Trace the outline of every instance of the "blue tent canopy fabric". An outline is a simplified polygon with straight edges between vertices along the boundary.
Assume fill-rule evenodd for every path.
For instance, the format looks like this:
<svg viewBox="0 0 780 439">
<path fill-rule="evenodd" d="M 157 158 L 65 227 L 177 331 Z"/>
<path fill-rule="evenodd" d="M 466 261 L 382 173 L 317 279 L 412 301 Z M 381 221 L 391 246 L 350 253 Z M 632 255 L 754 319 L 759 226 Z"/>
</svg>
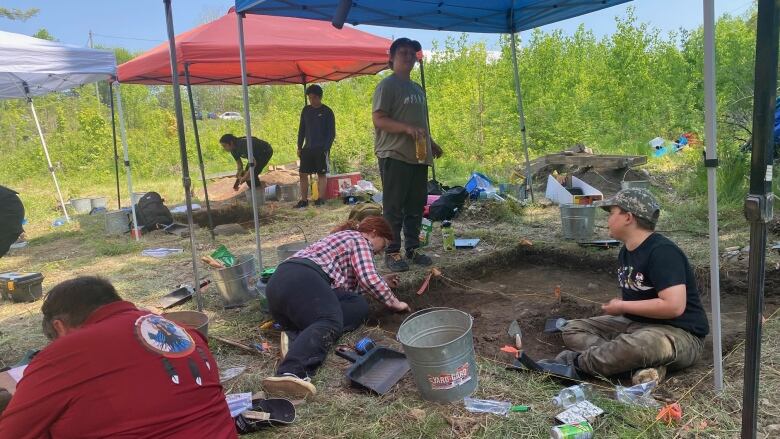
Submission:
<svg viewBox="0 0 780 439">
<path fill-rule="evenodd" d="M 354 0 L 345 21 L 352 25 L 372 25 L 405 28 L 482 33 L 511 33 L 523 31 L 596 11 L 630 1 L 624 0 L 443 0 Z M 340 0 L 235 0 L 236 11 L 241 12 L 331 21 Z"/>
</svg>

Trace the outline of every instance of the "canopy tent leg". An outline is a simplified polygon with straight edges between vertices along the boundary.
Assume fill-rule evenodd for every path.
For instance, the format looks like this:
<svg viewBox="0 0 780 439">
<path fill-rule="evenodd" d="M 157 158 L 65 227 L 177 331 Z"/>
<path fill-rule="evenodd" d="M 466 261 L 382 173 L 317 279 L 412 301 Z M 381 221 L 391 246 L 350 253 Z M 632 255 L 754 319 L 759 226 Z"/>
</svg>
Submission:
<svg viewBox="0 0 780 439">
<path fill-rule="evenodd" d="M 432 153 L 432 145 L 431 147 L 432 136 L 430 126 L 429 113 L 428 98 L 425 78 L 424 69 L 424 54 L 423 58 L 419 60 L 420 70 L 421 76 L 421 80 L 425 102 L 426 130 L 428 131 L 427 146 L 427 150 Z M 432 179 L 436 182 L 436 176 L 435 163 L 432 157 L 431 167 L 432 175 Z"/>
<path fill-rule="evenodd" d="M 199 166 L 203 187 L 209 226 L 209 230 L 212 241 L 215 239 L 214 228 L 206 179 L 203 159 L 195 111 L 194 100 L 190 81 L 189 64 L 185 63 L 184 66 L 185 79 L 192 119 L 194 135 L 199 163 Z"/>
<path fill-rule="evenodd" d="M 185 139 L 183 114 L 181 102 L 178 67 L 177 66 L 176 49 L 171 6 L 171 0 L 163 0 L 165 11 L 169 48 L 175 111 L 177 124 L 178 144 L 179 142 L 182 168 L 182 178 L 185 195 L 191 250 L 193 273 L 194 278 L 193 283 L 198 312 L 203 310 L 203 304 L 199 286 L 200 282 L 198 271 L 197 248 L 195 240 L 195 233 L 193 221 L 191 192 L 190 194 L 191 182 L 189 173 L 188 160 Z"/>
<path fill-rule="evenodd" d="M 746 323 L 746 337 L 742 421 L 741 438 L 755 438 L 757 433 L 758 403 L 765 280 L 767 222 L 772 219 L 773 211 L 773 130 L 778 68 L 778 50 L 780 43 L 780 0 L 758 0 L 757 15 L 754 90 L 751 166 L 750 173 L 750 190 L 745 202 L 745 215 L 750 225 L 750 244 L 748 272 L 748 303 Z"/>
<path fill-rule="evenodd" d="M 117 199 L 117 209 L 121 209 L 121 198 L 119 178 L 119 161 L 116 130 L 115 109 L 114 105 L 113 88 L 110 80 L 108 84 L 111 117 L 112 127 L 112 135 L 114 155 Z M 132 191 L 130 194 L 132 202 Z"/>
<path fill-rule="evenodd" d="M 516 45 L 516 35 L 513 31 L 510 35 L 511 47 L 511 53 L 513 66 L 514 82 L 515 90 L 516 94 L 520 128 L 525 159 L 525 181 L 526 191 L 530 196 L 533 203 L 534 198 L 531 173 L 526 131 L 526 127 L 522 99 L 517 60 Z"/>
<path fill-rule="evenodd" d="M 129 157 L 127 137 L 121 96 L 121 91 L 119 82 L 114 82 L 118 91 L 116 95 L 117 110 L 119 115 L 119 122 L 121 139 L 123 147 L 124 160 L 128 189 L 130 196 L 130 202 L 132 215 L 133 227 L 134 230 L 132 234 L 135 237 L 136 241 L 140 240 L 140 230 L 138 224 L 135 206 L 132 199 L 133 190 L 131 168 Z"/>
<path fill-rule="evenodd" d="M 28 101 L 36 126 L 45 155 L 50 173 L 51 173 L 64 216 L 68 223 L 70 220 L 58 182 L 50 157 L 47 146 L 32 99 L 28 97 Z"/>
<path fill-rule="evenodd" d="M 247 147 L 247 159 L 249 163 L 251 199 L 255 232 L 256 251 L 258 267 L 261 271 L 264 267 L 262 259 L 258 210 L 256 199 L 256 187 L 254 175 L 255 169 L 255 163 L 253 155 L 252 136 L 251 131 L 249 98 L 246 59 L 244 40 L 243 22 L 244 14 L 237 14 L 239 46 L 242 86 L 242 91 Z"/>
<path fill-rule="evenodd" d="M 719 251 L 718 244 L 719 240 L 717 202 L 717 144 L 716 121 L 715 78 L 714 0 L 703 0 L 704 32 L 704 71 L 706 144 L 705 165 L 707 172 L 710 254 L 710 287 L 713 348 L 714 386 L 716 392 L 721 392 L 723 388 L 723 375 L 722 352 L 720 298 L 719 269 Z"/>
</svg>

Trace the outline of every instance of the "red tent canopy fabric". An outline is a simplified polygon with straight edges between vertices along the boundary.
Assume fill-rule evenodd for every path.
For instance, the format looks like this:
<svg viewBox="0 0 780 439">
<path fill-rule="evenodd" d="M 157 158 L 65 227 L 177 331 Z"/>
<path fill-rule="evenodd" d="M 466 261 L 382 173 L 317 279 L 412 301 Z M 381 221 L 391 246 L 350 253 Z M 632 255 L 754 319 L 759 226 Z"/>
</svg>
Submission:
<svg viewBox="0 0 780 439">
<path fill-rule="evenodd" d="M 244 19 L 244 32 L 248 80 L 250 84 L 296 84 L 340 80 L 356 75 L 377 73 L 387 68 L 388 52 L 391 41 L 353 28 L 336 29 L 328 22 L 294 18 L 257 15 L 251 14 Z M 227 15 L 176 36 L 176 48 L 180 83 L 185 83 L 184 65 L 188 63 L 191 85 L 241 85 L 237 17 L 232 8 Z M 172 83 L 168 43 L 164 43 L 118 67 L 118 80 L 122 83 L 149 84 L 168 84 Z"/>
</svg>

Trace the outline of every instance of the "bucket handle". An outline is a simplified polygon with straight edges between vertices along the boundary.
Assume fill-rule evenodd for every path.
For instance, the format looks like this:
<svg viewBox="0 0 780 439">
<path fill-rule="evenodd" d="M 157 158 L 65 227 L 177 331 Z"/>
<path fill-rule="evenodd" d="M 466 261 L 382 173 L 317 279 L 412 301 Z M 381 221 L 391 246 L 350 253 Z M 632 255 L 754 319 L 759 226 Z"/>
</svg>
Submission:
<svg viewBox="0 0 780 439">
<path fill-rule="evenodd" d="M 444 307 L 429 307 L 412 313 L 403 320 L 399 327 L 399 328 L 403 326 L 406 322 L 415 317 L 425 314 L 429 312 L 440 310 L 451 310 L 454 308 Z M 398 337 L 398 333 L 396 333 L 396 340 L 400 342 L 402 341 Z M 473 317 L 466 313 L 470 317 L 473 321 Z"/>
<path fill-rule="evenodd" d="M 308 239 L 304 229 L 299 225 L 297 224 L 293 225 L 300 231 L 304 238 L 304 242 L 308 244 Z"/>
</svg>

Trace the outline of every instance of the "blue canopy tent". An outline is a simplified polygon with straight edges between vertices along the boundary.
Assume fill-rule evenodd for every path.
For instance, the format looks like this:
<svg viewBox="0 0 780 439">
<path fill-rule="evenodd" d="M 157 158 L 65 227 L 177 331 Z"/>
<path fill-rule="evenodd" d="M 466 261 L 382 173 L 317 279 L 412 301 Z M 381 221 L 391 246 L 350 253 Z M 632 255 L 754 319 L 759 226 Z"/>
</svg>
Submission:
<svg viewBox="0 0 780 439">
<path fill-rule="evenodd" d="M 481 33 L 506 33 L 510 35 L 514 77 L 519 123 L 525 160 L 525 181 L 527 191 L 533 200 L 527 139 L 516 53 L 516 33 L 586 14 L 624 3 L 630 0 L 236 0 L 236 10 L 240 17 L 247 13 L 305 18 L 330 21 L 339 29 L 345 22 L 354 25 L 373 25 L 403 28 Z M 714 376 L 715 390 L 722 391 L 722 368 L 718 239 L 716 177 L 717 156 L 716 151 L 714 43 L 714 0 L 703 0 L 705 47 L 704 53 L 705 101 L 705 123 L 706 145 L 705 164 L 707 168 L 710 248 L 710 286 L 712 307 Z"/>
</svg>

